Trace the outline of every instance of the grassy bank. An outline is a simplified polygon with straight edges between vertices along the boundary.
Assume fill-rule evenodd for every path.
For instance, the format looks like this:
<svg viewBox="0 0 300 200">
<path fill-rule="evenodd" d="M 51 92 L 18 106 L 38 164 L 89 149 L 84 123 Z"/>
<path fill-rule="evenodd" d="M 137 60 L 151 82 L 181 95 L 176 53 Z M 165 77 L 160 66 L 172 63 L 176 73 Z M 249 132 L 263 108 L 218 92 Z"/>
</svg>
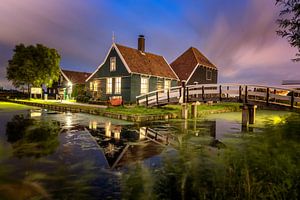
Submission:
<svg viewBox="0 0 300 200">
<path fill-rule="evenodd" d="M 3 112 L 8 112 L 20 110 L 24 110 L 33 109 L 33 107 L 31 106 L 24 105 L 15 103 L 5 102 L 0 102 L 0 113 Z"/>
<path fill-rule="evenodd" d="M 94 114 L 117 119 L 121 119 L 129 121 L 139 122 L 144 121 L 158 120 L 179 118 L 181 110 L 181 105 L 168 105 L 161 107 L 156 107 L 148 108 L 143 106 L 129 105 L 122 106 L 116 107 L 110 107 L 106 108 L 97 106 L 91 104 L 87 104 L 67 103 L 56 101 L 46 101 L 35 99 L 29 100 L 11 100 L 14 102 L 25 104 L 33 106 L 37 106 L 52 110 L 79 112 Z M 218 103 L 210 105 L 204 104 L 198 105 L 198 118 L 209 114 L 216 113 L 231 112 L 238 111 L 240 104 L 236 103 Z M 189 105 L 189 111 L 191 114 L 191 105 Z"/>
</svg>

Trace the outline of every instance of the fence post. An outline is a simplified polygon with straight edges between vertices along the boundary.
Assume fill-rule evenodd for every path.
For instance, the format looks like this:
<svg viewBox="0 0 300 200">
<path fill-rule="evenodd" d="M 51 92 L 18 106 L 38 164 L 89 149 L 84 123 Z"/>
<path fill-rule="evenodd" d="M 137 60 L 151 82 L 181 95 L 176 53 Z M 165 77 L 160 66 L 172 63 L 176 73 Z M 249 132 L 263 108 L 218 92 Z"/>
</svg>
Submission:
<svg viewBox="0 0 300 200">
<path fill-rule="evenodd" d="M 220 84 L 219 89 L 219 100 L 222 101 L 222 86 Z"/>
<path fill-rule="evenodd" d="M 186 97 L 186 101 L 188 104 L 189 100 L 189 89 L 190 88 L 186 87 L 186 94 L 187 92 Z"/>
<path fill-rule="evenodd" d="M 137 98 L 137 102 L 136 102 L 139 107 L 139 98 Z"/>
<path fill-rule="evenodd" d="M 239 89 L 239 102 L 242 102 L 242 86 L 240 84 Z"/>
<path fill-rule="evenodd" d="M 183 96 L 181 94 L 181 92 L 182 88 L 180 86 L 179 91 L 179 97 Z"/>
<path fill-rule="evenodd" d="M 182 82 L 183 92 L 182 96 L 183 94 L 183 103 L 187 102 L 186 101 L 186 82 L 184 79 Z"/>
<path fill-rule="evenodd" d="M 248 103 L 248 93 L 247 84 L 245 87 L 245 98 L 244 96 L 245 103 Z"/>
<path fill-rule="evenodd" d="M 228 96 L 229 86 L 227 86 L 227 95 L 226 96 L 228 100 L 229 94 Z"/>
<path fill-rule="evenodd" d="M 202 86 L 202 98 L 203 102 L 205 98 L 204 95 L 204 86 Z"/>
<path fill-rule="evenodd" d="M 266 93 L 267 93 L 266 96 L 266 105 L 268 106 L 269 105 L 269 101 L 270 89 L 268 87 Z"/>
<path fill-rule="evenodd" d="M 169 104 L 170 101 L 170 89 L 168 89 L 167 92 L 167 100 Z"/>
<path fill-rule="evenodd" d="M 293 110 L 294 104 L 294 91 L 292 91 L 291 94 L 291 107 Z"/>
<path fill-rule="evenodd" d="M 156 103 L 158 106 L 158 91 L 156 91 Z"/>
<path fill-rule="evenodd" d="M 146 96 L 146 105 L 148 108 L 148 93 Z"/>
</svg>

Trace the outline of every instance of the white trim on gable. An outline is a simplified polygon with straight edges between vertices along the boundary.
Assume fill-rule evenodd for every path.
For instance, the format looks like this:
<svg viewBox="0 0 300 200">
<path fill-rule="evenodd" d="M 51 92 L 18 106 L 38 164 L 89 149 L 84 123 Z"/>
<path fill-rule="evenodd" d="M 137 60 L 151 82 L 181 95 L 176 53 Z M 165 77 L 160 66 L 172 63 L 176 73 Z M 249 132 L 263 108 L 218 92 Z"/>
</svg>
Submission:
<svg viewBox="0 0 300 200">
<path fill-rule="evenodd" d="M 121 59 L 121 60 L 125 66 L 129 74 L 130 72 L 131 74 L 131 71 L 129 67 L 121 53 L 117 47 L 117 46 L 114 42 L 113 44 L 118 54 Z"/>
<path fill-rule="evenodd" d="M 117 47 L 115 43 L 113 43 L 110 48 L 104 60 L 97 68 L 85 81 L 85 82 L 89 81 L 89 79 L 93 77 L 98 70 L 99 72 L 99 69 L 103 66 L 105 62 L 108 58 L 109 55 L 113 48 L 115 49 L 121 60 L 125 66 L 128 72 L 131 73 L 131 71 L 126 62 L 125 61 L 125 60 Z"/>
<path fill-rule="evenodd" d="M 60 71 L 64 78 L 69 82 L 71 82 L 62 70 L 60 67 Z"/>
<path fill-rule="evenodd" d="M 108 56 L 110 53 L 114 45 L 114 43 L 113 43 L 108 52 L 104 60 L 97 68 L 85 81 L 86 82 L 92 77 L 95 75 L 95 74 L 101 67 L 105 62 L 107 60 Z"/>
<path fill-rule="evenodd" d="M 170 65 L 164 57 L 165 56 L 162 56 L 164 60 L 167 64 L 173 73 L 174 75 L 175 73 L 175 77 L 176 76 L 178 81 L 180 81 L 179 77 L 177 75 Z M 168 77 L 167 77 L 165 78 L 170 78 Z"/>
<path fill-rule="evenodd" d="M 188 83 L 190 79 L 195 72 L 198 67 L 199 67 L 199 63 L 197 63 L 197 64 L 194 68 L 192 72 L 188 78 L 186 82 L 187 83 Z"/>
</svg>

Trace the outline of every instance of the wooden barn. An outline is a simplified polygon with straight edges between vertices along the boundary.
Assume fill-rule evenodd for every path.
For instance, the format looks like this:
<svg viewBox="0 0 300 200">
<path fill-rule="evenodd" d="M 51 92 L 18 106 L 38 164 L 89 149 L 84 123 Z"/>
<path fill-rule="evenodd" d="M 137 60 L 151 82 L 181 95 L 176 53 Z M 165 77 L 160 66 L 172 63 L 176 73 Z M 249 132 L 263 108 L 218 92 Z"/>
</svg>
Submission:
<svg viewBox="0 0 300 200">
<path fill-rule="evenodd" d="M 48 98 L 56 99 L 60 98 L 65 99 L 71 99 L 74 95 L 74 88 L 77 87 L 82 86 L 84 89 L 85 84 L 85 80 L 91 75 L 91 73 L 75 71 L 66 70 L 60 69 L 60 77 L 58 81 L 54 83 L 53 83 L 52 87 L 48 88 L 47 87 Z"/>
<path fill-rule="evenodd" d="M 145 39 L 143 35 L 140 35 L 138 39 L 138 47 L 137 49 L 113 43 L 108 52 L 103 62 L 86 81 L 86 86 L 92 94 L 94 100 L 99 101 L 105 101 L 113 99 L 121 99 L 126 103 L 136 101 L 136 96 L 160 89 L 167 89 L 173 86 L 177 86 L 179 79 L 163 56 L 150 53 L 145 51 Z"/>
<path fill-rule="evenodd" d="M 170 64 L 172 68 L 177 75 L 179 77 L 180 81 L 186 81 L 187 86 L 188 85 L 199 84 L 216 84 L 218 79 L 218 70 L 216 66 L 210 61 L 197 49 L 193 47 L 191 47 L 182 54 L 174 61 Z"/>
</svg>

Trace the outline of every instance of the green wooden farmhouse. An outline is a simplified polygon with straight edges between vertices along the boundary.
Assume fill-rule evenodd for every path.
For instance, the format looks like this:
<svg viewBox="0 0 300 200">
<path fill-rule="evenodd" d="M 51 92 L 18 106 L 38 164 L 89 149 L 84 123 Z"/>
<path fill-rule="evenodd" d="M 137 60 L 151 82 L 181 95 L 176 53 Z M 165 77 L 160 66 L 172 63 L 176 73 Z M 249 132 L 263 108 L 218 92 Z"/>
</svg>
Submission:
<svg viewBox="0 0 300 200">
<path fill-rule="evenodd" d="M 103 62 L 86 80 L 86 87 L 91 93 L 94 100 L 99 101 L 105 101 L 113 99 L 122 99 L 125 103 L 134 102 L 136 101 L 136 96 L 160 89 L 166 89 L 178 85 L 179 79 L 173 70 L 163 56 L 145 52 L 145 39 L 143 35 L 140 35 L 138 39 L 138 47 L 137 49 L 124 46 L 119 44 L 113 43 L 106 56 Z"/>
</svg>

